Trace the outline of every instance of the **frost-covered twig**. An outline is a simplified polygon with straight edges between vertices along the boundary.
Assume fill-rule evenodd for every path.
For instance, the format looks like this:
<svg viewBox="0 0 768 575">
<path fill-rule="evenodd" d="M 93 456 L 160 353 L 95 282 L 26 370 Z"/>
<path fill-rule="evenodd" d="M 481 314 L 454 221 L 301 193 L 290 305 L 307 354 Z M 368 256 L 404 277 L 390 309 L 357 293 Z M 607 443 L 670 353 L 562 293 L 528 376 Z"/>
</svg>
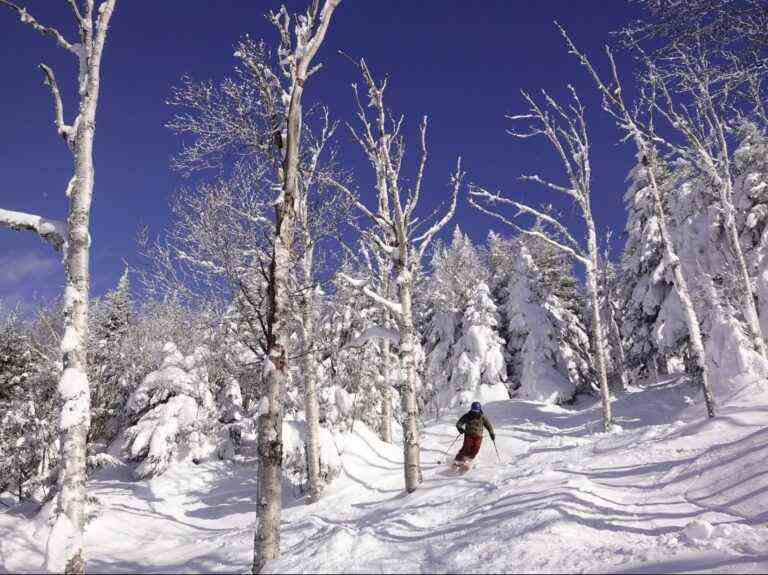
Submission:
<svg viewBox="0 0 768 575">
<path fill-rule="evenodd" d="M 550 225 L 571 244 L 574 250 L 580 250 L 580 244 L 570 233 L 567 228 L 556 219 L 550 215 L 525 204 L 497 194 L 493 194 L 485 189 L 473 184 L 470 188 L 470 202 L 477 198 L 482 198 L 487 199 L 490 204 L 502 203 L 515 207 L 518 211 L 518 216 L 524 214 L 532 215 L 538 220 Z M 576 258 L 583 257 L 580 254 L 576 254 Z M 476 201 L 474 206 L 479 207 Z M 490 213 L 487 209 L 483 211 Z"/>
</svg>

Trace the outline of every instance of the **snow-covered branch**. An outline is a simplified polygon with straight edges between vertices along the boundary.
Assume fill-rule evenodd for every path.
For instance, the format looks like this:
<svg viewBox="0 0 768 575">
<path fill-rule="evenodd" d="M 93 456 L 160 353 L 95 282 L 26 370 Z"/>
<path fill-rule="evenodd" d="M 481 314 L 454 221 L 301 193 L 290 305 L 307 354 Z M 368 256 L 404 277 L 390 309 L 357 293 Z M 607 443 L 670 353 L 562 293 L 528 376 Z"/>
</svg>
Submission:
<svg viewBox="0 0 768 575">
<path fill-rule="evenodd" d="M 382 215 L 373 213 L 358 197 L 355 193 L 350 190 L 347 186 L 336 178 L 326 178 L 323 183 L 330 186 L 334 187 L 341 192 L 365 215 L 373 221 L 385 226 L 391 225 Z"/>
<path fill-rule="evenodd" d="M 76 0 L 67 0 L 72 10 L 75 17 L 76 21 L 79 26 L 83 24 L 83 17 L 80 10 Z"/>
<path fill-rule="evenodd" d="M 78 56 L 78 51 L 76 46 L 66 40 L 62 34 L 54 28 L 43 25 L 27 11 L 25 7 L 16 4 L 8 0 L 0 0 L 0 4 L 8 7 L 16 11 L 19 15 L 21 22 L 30 26 L 43 35 L 51 36 L 57 43 L 61 47 Z"/>
<path fill-rule="evenodd" d="M 382 296 L 370 288 L 367 280 L 363 280 L 355 279 L 343 273 L 339 273 L 339 277 L 342 279 L 352 287 L 360 291 L 365 295 L 391 312 L 398 315 L 402 315 L 403 311 L 403 308 L 401 304 L 392 301 Z"/>
<path fill-rule="evenodd" d="M 478 196 L 470 191 L 469 203 L 478 210 L 498 220 L 507 225 L 521 234 L 541 239 L 550 245 L 569 255 L 582 264 L 587 265 L 589 260 L 578 251 L 557 241 L 545 234 L 537 230 L 532 230 L 521 227 L 500 213 L 489 209 L 477 202 L 473 196 Z"/>
<path fill-rule="evenodd" d="M 23 230 L 35 232 L 43 241 L 51 244 L 57 251 L 61 251 L 66 243 L 66 226 L 64 222 L 53 220 L 48 220 L 35 215 L 0 209 L 0 227 L 6 228 L 19 231 Z"/>
<path fill-rule="evenodd" d="M 524 214 L 532 215 L 537 219 L 542 221 L 550 225 L 558 231 L 575 249 L 580 250 L 580 244 L 570 233 L 565 226 L 561 224 L 558 220 L 546 213 L 521 203 L 502 196 L 499 194 L 493 194 L 483 188 L 473 184 L 470 189 L 470 196 L 474 197 L 487 199 L 491 204 L 500 203 L 506 204 L 512 206 L 518 210 L 518 216 Z"/>
<path fill-rule="evenodd" d="M 368 328 L 358 336 L 344 344 L 339 350 L 344 350 L 352 348 L 359 348 L 364 346 L 370 341 L 380 339 L 385 339 L 398 346 L 400 339 L 399 334 L 396 330 L 385 328 L 378 326 L 373 326 Z"/>
<path fill-rule="evenodd" d="M 456 170 L 452 176 L 451 181 L 453 185 L 451 203 L 449 208 L 445 215 L 424 233 L 420 236 L 413 239 L 414 243 L 418 244 L 418 252 L 419 258 L 423 257 L 426 249 L 434 237 L 440 230 L 444 228 L 453 217 L 456 211 L 458 195 L 461 188 L 462 181 L 465 175 L 461 168 L 461 157 L 458 157 Z"/>
<path fill-rule="evenodd" d="M 64 120 L 63 105 L 60 90 L 53 70 L 42 62 L 39 66 L 45 75 L 45 83 L 50 89 L 54 102 L 55 121 L 58 133 L 70 147 L 73 145 L 74 131 L 73 127 L 65 124 Z"/>
<path fill-rule="evenodd" d="M 421 151 L 418 171 L 413 191 L 406 205 L 406 215 L 410 219 L 419 201 L 421 192 L 423 176 L 428 156 L 428 152 L 426 142 L 427 120 L 427 116 L 423 116 L 420 131 L 420 139 Z"/>
</svg>

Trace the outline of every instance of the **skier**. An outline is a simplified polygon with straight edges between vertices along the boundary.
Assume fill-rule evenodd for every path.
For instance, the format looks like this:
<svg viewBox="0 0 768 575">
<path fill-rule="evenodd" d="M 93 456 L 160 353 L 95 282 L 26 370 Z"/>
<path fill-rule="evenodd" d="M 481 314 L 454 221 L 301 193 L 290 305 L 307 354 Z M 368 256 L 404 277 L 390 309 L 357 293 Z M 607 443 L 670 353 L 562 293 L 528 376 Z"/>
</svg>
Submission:
<svg viewBox="0 0 768 575">
<path fill-rule="evenodd" d="M 495 435 L 493 427 L 489 420 L 483 413 L 481 404 L 476 401 L 471 404 L 470 411 L 463 415 L 458 421 L 456 426 L 460 434 L 464 435 L 463 445 L 457 454 L 454 461 L 454 466 L 468 469 L 471 462 L 476 456 L 480 449 L 483 437 L 483 428 L 487 429 L 492 441 L 495 441 Z"/>
</svg>

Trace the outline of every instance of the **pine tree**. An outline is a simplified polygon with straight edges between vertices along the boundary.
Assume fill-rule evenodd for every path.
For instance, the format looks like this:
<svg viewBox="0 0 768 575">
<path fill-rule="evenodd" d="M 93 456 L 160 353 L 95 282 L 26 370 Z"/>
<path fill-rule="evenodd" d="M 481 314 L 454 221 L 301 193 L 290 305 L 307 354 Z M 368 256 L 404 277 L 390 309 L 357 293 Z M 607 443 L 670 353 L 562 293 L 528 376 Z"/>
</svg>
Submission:
<svg viewBox="0 0 768 575">
<path fill-rule="evenodd" d="M 647 172 L 640 156 L 638 162 L 629 174 L 630 184 L 623 198 L 628 212 L 626 228 L 626 241 L 621 259 L 621 298 L 623 302 L 623 318 L 622 333 L 627 351 L 627 367 L 640 377 L 647 376 L 659 366 L 664 366 L 663 357 L 653 333 L 663 303 L 674 290 L 672 283 L 667 281 L 664 275 L 656 272 L 662 268 L 663 247 L 657 219 L 654 213 L 653 196 L 647 178 Z M 666 184 L 669 178 L 662 174 L 658 177 L 660 184 Z M 675 351 L 667 348 L 668 353 Z"/>
<path fill-rule="evenodd" d="M 117 423 L 129 391 L 128 386 L 131 370 L 129 363 L 129 332 L 134 315 L 129 274 L 127 267 L 114 290 L 109 292 L 92 306 L 89 348 L 89 364 L 91 387 L 91 424 L 88 442 L 101 441 L 109 441 L 118 431 Z"/>
<path fill-rule="evenodd" d="M 559 403 L 571 400 L 578 391 L 584 390 L 591 379 L 592 368 L 589 359 L 589 340 L 584 323 L 578 313 L 581 298 L 571 295 L 566 301 L 557 294 L 573 294 L 575 283 L 567 260 L 549 257 L 546 251 L 539 251 L 539 261 L 545 270 L 540 269 L 533 254 L 542 246 L 534 245 L 531 238 L 508 240 L 496 236 L 492 238 L 491 251 L 494 264 L 494 275 L 501 278 L 497 289 L 504 319 L 502 333 L 507 343 L 507 359 L 510 389 L 522 398 Z"/>
<path fill-rule="evenodd" d="M 737 221 L 740 231 L 740 237 L 749 266 L 750 274 L 754 279 L 760 320 L 764 334 L 768 332 L 768 139 L 763 128 L 752 122 L 744 122 L 737 130 L 740 142 L 734 153 L 734 190 Z"/>
<path fill-rule="evenodd" d="M 462 334 L 453 351 L 456 362 L 450 383 L 463 390 L 464 404 L 478 398 L 492 397 L 499 400 L 507 397 L 505 382 L 507 378 L 504 350 L 504 342 L 498 333 L 498 312 L 497 307 L 490 297 L 490 291 L 486 283 L 481 281 L 477 286 L 462 316 L 461 325 Z M 494 389 L 481 388 L 481 384 Z"/>
<path fill-rule="evenodd" d="M 479 384 L 496 385 L 506 380 L 503 353 L 495 357 L 489 350 L 498 344 L 499 351 L 503 351 L 503 342 L 494 338 L 499 323 L 486 281 L 490 277 L 485 256 L 457 226 L 449 246 L 438 245 L 432 260 L 432 274 L 425 286 L 428 293 L 427 314 L 429 318 L 424 329 L 426 401 L 435 411 L 438 416 L 442 408 L 459 403 L 465 403 L 467 398 L 480 391 Z M 473 325 L 478 325 L 473 334 L 487 339 L 473 347 L 470 332 Z M 500 361 L 503 370 L 495 376 L 490 376 L 498 367 Z M 487 375 L 484 381 L 481 375 L 487 371 Z"/>
</svg>

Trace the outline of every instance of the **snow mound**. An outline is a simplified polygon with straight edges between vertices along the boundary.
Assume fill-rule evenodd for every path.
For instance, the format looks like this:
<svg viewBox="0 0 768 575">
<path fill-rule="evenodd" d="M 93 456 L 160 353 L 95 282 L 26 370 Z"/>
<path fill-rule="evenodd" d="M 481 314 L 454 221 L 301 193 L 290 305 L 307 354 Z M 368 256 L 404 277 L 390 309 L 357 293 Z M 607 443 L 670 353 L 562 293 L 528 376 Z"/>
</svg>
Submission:
<svg viewBox="0 0 768 575">
<path fill-rule="evenodd" d="M 683 536 L 692 543 L 698 543 L 709 540 L 712 536 L 715 530 L 712 524 L 704 520 L 699 519 L 689 522 L 682 531 Z"/>
<path fill-rule="evenodd" d="M 298 488 L 303 488 L 307 479 L 306 471 L 307 459 L 305 446 L 306 426 L 304 420 L 288 420 L 283 422 L 283 472 L 285 477 L 290 483 Z M 341 457 L 332 434 L 326 427 L 321 427 L 319 436 L 320 454 L 320 476 L 325 483 L 329 484 L 340 475 L 342 468 Z M 359 424 L 362 428 L 365 424 Z"/>
<path fill-rule="evenodd" d="M 717 322 L 712 327 L 706 348 L 711 378 L 714 383 L 713 387 L 717 398 L 721 401 L 731 401 L 736 400 L 738 396 L 743 396 L 757 392 L 763 394 L 764 383 L 768 378 L 768 362 L 753 350 L 751 345 L 741 327 L 735 319 L 727 320 L 719 317 Z"/>
</svg>

